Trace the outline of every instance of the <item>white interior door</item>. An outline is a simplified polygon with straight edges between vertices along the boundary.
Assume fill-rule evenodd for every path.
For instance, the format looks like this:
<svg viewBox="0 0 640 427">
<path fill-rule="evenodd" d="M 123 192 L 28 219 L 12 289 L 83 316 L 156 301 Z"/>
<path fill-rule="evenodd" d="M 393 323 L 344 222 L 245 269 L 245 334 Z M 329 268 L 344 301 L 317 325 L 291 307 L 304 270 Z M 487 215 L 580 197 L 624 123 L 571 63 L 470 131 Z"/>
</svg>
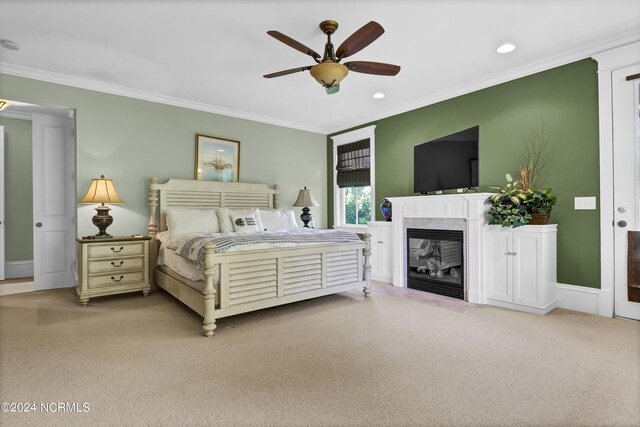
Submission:
<svg viewBox="0 0 640 427">
<path fill-rule="evenodd" d="M 617 316 L 640 320 L 640 303 L 629 302 L 627 298 L 627 252 L 628 231 L 638 231 L 640 227 L 640 210 L 639 206 L 640 196 L 640 122 L 639 118 L 640 98 L 640 79 L 627 81 L 625 77 L 640 73 L 640 65 L 636 65 L 612 72 L 613 125 L 614 195 L 614 223 L 615 258 L 614 314 Z"/>
<path fill-rule="evenodd" d="M 73 271 L 76 259 L 75 248 L 76 224 L 75 149 L 74 120 L 64 115 L 33 113 L 33 161 L 34 277 L 34 285 L 36 290 L 73 286 L 75 282 Z"/>
<path fill-rule="evenodd" d="M 4 145 L 4 127 L 0 125 L 0 202 L 0 280 L 5 280 L 5 227 L 4 210 L 5 188 L 5 159 L 4 152 L 5 152 Z"/>
</svg>

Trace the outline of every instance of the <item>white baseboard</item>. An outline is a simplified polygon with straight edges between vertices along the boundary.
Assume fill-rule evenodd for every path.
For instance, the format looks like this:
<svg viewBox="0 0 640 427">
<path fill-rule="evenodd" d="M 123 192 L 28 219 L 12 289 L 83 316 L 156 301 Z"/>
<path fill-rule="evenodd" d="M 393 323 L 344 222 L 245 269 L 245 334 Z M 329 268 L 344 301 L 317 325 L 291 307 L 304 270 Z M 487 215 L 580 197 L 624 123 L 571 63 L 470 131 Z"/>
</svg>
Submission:
<svg viewBox="0 0 640 427">
<path fill-rule="evenodd" d="M 4 296 L 9 295 L 20 293 L 31 292 L 35 291 L 35 285 L 33 281 L 29 281 L 27 282 L 4 283 L 0 284 L 0 296 Z"/>
<path fill-rule="evenodd" d="M 33 277 L 33 273 L 34 269 L 32 260 L 27 260 L 23 261 L 11 261 L 5 263 L 5 279 L 23 278 L 28 277 Z"/>
<path fill-rule="evenodd" d="M 600 289 L 573 285 L 558 283 L 556 287 L 558 303 L 558 307 L 571 310 L 592 314 L 606 316 L 606 313 L 600 313 Z"/>
</svg>

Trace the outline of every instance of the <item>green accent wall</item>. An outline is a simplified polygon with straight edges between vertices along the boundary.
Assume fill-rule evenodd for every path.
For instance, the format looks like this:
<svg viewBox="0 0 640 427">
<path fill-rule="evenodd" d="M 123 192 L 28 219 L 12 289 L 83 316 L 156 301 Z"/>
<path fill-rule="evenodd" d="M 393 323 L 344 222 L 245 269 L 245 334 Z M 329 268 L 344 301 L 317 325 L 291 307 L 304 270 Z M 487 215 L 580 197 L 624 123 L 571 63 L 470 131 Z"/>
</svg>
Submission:
<svg viewBox="0 0 640 427">
<path fill-rule="evenodd" d="M 480 125 L 479 166 L 481 191 L 492 191 L 489 186 L 505 184 L 505 172 L 519 177 L 518 160 L 522 151 L 522 137 L 530 134 L 532 129 L 539 130 L 544 122 L 545 134 L 551 138 L 552 165 L 548 177 L 542 182 L 559 194 L 559 202 L 551 214 L 550 223 L 558 223 L 558 282 L 596 288 L 600 288 L 600 245 L 599 210 L 574 211 L 574 197 L 595 196 L 599 199 L 599 161 L 597 63 L 590 59 L 580 61 L 498 85 L 336 133 L 332 135 L 374 124 L 376 141 L 375 211 L 377 220 L 383 219 L 378 208 L 384 197 L 413 195 L 413 147 L 421 143 L 477 125 Z M 328 185 L 327 210 L 330 226 L 333 222 L 333 205 L 332 140 L 327 138 Z"/>
<path fill-rule="evenodd" d="M 28 120 L 0 117 L 0 126 L 4 126 L 5 146 L 5 162 L 4 167 L 5 189 L 5 261 L 29 261 L 33 259 L 33 230 L 32 220 L 33 216 L 32 189 L 32 122 Z"/>
<path fill-rule="evenodd" d="M 78 200 L 84 195 L 92 178 L 97 178 L 102 174 L 111 179 L 125 204 L 111 206 L 114 223 L 107 231 L 115 235 L 146 233 L 148 221 L 148 177 L 155 176 L 162 182 L 169 178 L 193 179 L 195 163 L 195 137 L 197 133 L 240 141 L 240 181 L 280 185 L 280 203 L 282 208 L 290 208 L 295 201 L 299 190 L 306 186 L 312 190 L 320 205 L 312 209 L 316 226 L 326 227 L 326 158 L 325 153 L 326 135 L 168 105 L 4 74 L 0 74 L 0 91 L 3 99 L 75 109 L 77 124 L 77 192 Z M 91 223 L 95 205 L 78 205 L 78 235 L 96 234 L 97 230 Z"/>
</svg>

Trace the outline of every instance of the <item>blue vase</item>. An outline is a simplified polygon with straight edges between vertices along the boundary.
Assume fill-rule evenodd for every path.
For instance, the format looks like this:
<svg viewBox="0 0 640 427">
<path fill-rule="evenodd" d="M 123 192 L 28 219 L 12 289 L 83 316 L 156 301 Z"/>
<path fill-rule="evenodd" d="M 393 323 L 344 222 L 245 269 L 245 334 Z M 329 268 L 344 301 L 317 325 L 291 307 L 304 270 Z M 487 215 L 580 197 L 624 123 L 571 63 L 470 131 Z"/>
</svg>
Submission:
<svg viewBox="0 0 640 427">
<path fill-rule="evenodd" d="M 381 212 L 387 222 L 393 221 L 392 220 L 392 203 L 386 198 L 384 198 L 384 200 L 380 207 Z"/>
</svg>

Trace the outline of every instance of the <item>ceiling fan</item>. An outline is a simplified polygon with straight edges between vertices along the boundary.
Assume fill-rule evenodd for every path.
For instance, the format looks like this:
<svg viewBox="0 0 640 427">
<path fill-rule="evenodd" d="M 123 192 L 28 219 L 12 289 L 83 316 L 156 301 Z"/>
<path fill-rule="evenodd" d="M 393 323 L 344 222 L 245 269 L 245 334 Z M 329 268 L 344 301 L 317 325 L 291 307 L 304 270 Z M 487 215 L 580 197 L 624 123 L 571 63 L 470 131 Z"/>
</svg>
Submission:
<svg viewBox="0 0 640 427">
<path fill-rule="evenodd" d="M 376 75 L 395 76 L 400 70 L 400 66 L 391 64 L 366 61 L 352 61 L 341 64 L 342 59 L 346 58 L 365 48 L 384 33 L 383 27 L 375 21 L 368 22 L 343 42 L 334 53 L 334 48 L 330 38 L 338 27 L 338 22 L 331 20 L 326 20 L 320 23 L 319 27 L 327 37 L 323 56 L 301 43 L 277 31 L 268 31 L 267 34 L 301 52 L 312 57 L 317 64 L 285 70 L 265 75 L 265 79 L 282 76 L 302 71 L 310 70 L 311 75 L 326 89 L 327 94 L 332 94 L 338 92 L 340 83 L 349 71 Z"/>
</svg>

